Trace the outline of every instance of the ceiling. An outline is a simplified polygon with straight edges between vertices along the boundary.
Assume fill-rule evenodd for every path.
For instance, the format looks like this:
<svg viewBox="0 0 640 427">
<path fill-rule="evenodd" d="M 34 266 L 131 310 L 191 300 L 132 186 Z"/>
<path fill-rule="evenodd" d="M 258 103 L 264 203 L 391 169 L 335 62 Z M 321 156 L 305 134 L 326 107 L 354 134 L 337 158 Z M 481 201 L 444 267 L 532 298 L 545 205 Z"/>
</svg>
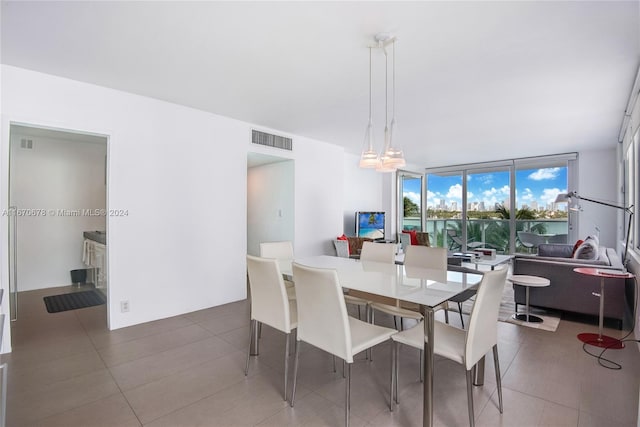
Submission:
<svg viewBox="0 0 640 427">
<path fill-rule="evenodd" d="M 265 127 L 341 145 L 349 152 L 361 152 L 368 113 L 368 48 L 377 32 L 390 32 L 396 36 L 396 78 L 397 142 L 411 164 L 428 167 L 614 147 L 640 59 L 640 5 L 639 1 L 427 2 L 10 2 L 2 1 L 2 63 L 92 83 L 197 108 Z M 373 52 L 373 105 L 377 144 L 381 147 L 384 124 L 384 55 L 378 50 Z"/>
</svg>

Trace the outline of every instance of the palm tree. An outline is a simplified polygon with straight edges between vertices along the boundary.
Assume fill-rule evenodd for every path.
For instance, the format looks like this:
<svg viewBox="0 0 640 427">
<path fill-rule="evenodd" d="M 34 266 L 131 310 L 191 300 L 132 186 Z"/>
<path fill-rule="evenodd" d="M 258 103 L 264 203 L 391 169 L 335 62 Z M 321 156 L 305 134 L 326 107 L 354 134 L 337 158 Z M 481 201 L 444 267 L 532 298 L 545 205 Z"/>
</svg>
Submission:
<svg viewBox="0 0 640 427">
<path fill-rule="evenodd" d="M 509 245 L 510 233 L 509 223 L 510 215 L 510 211 L 502 204 L 496 207 L 495 213 L 499 220 L 493 222 L 487 226 L 487 243 L 499 249 L 506 250 Z M 516 235 L 518 231 L 524 231 L 525 225 L 525 221 L 531 221 L 537 218 L 536 212 L 526 207 L 516 210 Z M 546 224 L 542 223 L 537 223 L 530 227 L 530 231 L 542 234 L 546 233 Z"/>
</svg>

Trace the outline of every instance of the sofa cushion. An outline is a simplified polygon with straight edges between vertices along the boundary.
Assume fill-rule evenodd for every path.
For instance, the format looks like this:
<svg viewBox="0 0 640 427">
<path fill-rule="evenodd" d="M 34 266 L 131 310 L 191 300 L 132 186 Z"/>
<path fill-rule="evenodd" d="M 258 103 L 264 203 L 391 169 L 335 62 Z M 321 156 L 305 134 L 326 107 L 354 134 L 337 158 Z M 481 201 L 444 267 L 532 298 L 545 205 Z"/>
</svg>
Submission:
<svg viewBox="0 0 640 427">
<path fill-rule="evenodd" d="M 578 259 L 595 260 L 599 257 L 599 250 L 598 245 L 596 240 L 590 237 L 588 237 L 578 248 L 575 252 L 574 258 Z"/>
<path fill-rule="evenodd" d="M 549 257 L 572 258 L 573 254 L 573 246 L 569 244 L 540 244 L 538 247 L 538 256 Z"/>
</svg>

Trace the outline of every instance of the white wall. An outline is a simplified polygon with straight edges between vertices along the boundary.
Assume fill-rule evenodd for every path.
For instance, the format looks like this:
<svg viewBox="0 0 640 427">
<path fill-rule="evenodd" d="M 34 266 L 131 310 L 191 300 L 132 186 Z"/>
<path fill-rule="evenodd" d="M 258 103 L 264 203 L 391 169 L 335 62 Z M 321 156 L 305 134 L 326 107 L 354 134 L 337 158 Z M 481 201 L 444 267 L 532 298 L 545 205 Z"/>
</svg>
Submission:
<svg viewBox="0 0 640 427">
<path fill-rule="evenodd" d="M 181 106 L 105 88 L 3 65 L 2 76 L 2 138 L 0 172 L 1 207 L 6 209 L 8 136 L 9 122 L 16 122 L 109 135 L 108 194 L 108 209 L 128 209 L 129 217 L 107 217 L 109 256 L 109 322 L 113 329 L 185 313 L 246 298 L 247 153 L 253 150 L 250 124 Z M 292 156 L 295 160 L 295 251 L 302 256 L 328 252 L 330 241 L 342 224 L 343 173 L 329 167 L 344 155 L 342 147 L 296 136 Z M 7 290 L 9 261 L 3 252 L 1 271 L 2 286 Z M 7 241 L 7 220 L 2 218 L 0 241 Z M 130 313 L 120 313 L 119 307 L 121 300 L 130 301 Z M 2 309 L 8 313 L 8 305 L 5 301 Z"/>
<path fill-rule="evenodd" d="M 616 147 L 614 144 L 611 149 L 586 151 L 580 151 L 578 160 L 579 164 L 578 194 L 582 196 L 596 200 L 609 202 L 613 204 L 618 204 L 617 181 L 617 170 L 618 164 L 616 154 Z M 618 230 L 617 219 L 621 217 L 623 211 L 613 208 L 581 200 L 580 204 L 583 210 L 578 214 L 579 238 L 583 239 L 588 236 L 596 233 L 596 227 L 600 228 L 600 244 L 609 247 L 615 248 L 620 253 L 617 243 Z"/>
<path fill-rule="evenodd" d="M 294 242 L 295 237 L 294 230 L 295 211 L 294 204 L 294 161 L 289 161 L 274 163 L 249 168 L 247 174 L 247 253 L 252 255 L 259 256 L 259 242 L 280 241 L 289 241 Z"/>
<path fill-rule="evenodd" d="M 86 268 L 82 261 L 83 231 L 106 230 L 106 217 L 85 215 L 71 216 L 60 211 L 106 209 L 105 167 L 106 143 L 81 142 L 12 133 L 11 192 L 10 203 L 25 214 L 17 217 L 18 235 L 17 240 L 19 291 L 70 285 L 70 269 Z M 33 140 L 33 149 L 20 148 L 21 137 Z"/>
<path fill-rule="evenodd" d="M 382 187 L 384 178 L 394 174 L 383 174 L 375 171 L 375 169 L 362 169 L 358 167 L 359 160 L 359 156 L 349 154 L 345 154 L 343 167 L 344 173 L 344 184 L 345 188 L 343 202 L 343 230 L 336 230 L 336 237 L 343 233 L 349 236 L 355 236 L 355 211 L 387 211 L 385 228 L 387 233 L 389 232 L 389 216 L 388 205 L 384 203 Z"/>
</svg>

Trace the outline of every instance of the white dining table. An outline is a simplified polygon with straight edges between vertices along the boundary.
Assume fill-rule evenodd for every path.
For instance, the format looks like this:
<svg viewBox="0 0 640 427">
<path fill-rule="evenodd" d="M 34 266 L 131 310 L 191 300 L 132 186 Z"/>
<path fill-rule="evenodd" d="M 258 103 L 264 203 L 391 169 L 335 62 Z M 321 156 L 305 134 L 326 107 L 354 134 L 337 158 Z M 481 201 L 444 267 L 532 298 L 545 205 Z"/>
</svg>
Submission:
<svg viewBox="0 0 640 427">
<path fill-rule="evenodd" d="M 313 256 L 294 259 L 296 263 L 310 267 L 336 269 L 341 287 L 418 304 L 425 319 L 425 342 L 426 340 L 424 363 L 423 426 L 433 426 L 433 421 L 434 314 L 436 307 L 468 289 L 477 286 L 483 275 L 473 273 L 416 268 L 402 265 L 373 262 L 330 256 Z M 283 275 L 292 279 L 292 261 L 280 261 L 280 268 Z"/>
</svg>

